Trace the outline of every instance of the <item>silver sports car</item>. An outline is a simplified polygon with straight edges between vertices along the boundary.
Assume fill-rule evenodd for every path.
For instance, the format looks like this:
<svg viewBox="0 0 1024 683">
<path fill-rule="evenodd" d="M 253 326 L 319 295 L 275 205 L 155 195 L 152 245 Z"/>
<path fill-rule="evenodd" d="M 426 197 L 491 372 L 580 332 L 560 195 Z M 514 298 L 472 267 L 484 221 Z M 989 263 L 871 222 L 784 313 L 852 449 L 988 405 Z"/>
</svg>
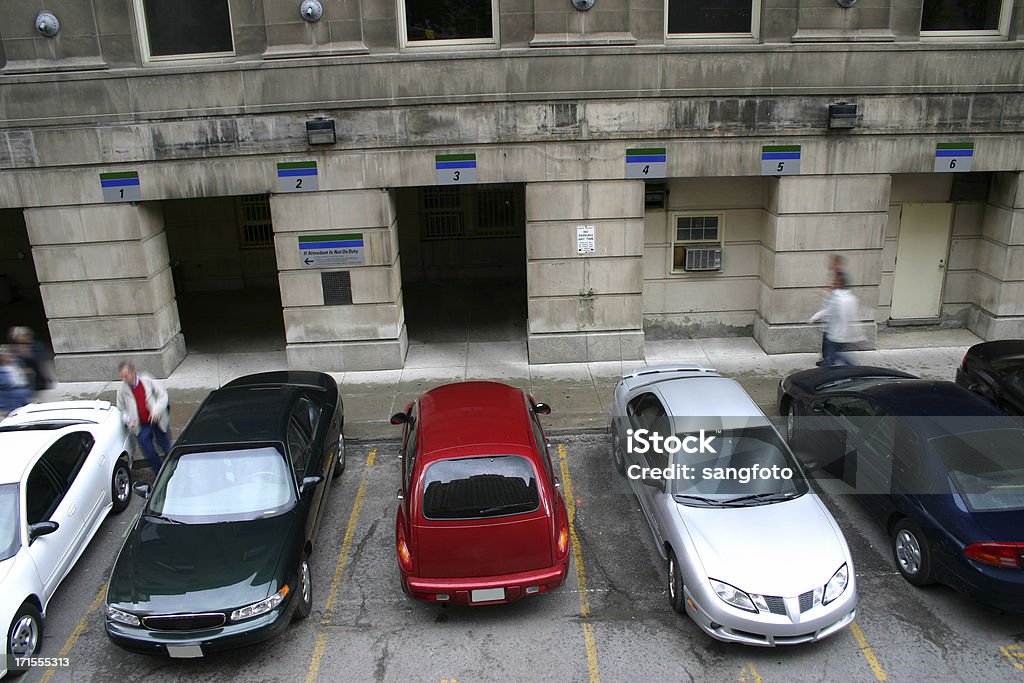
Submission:
<svg viewBox="0 0 1024 683">
<path fill-rule="evenodd" d="M 798 463 L 774 427 L 738 383 L 700 366 L 643 367 L 619 380 L 610 408 L 613 460 L 618 471 L 627 476 L 667 564 L 669 600 L 676 611 L 687 613 L 702 629 L 715 639 L 764 646 L 813 642 L 843 630 L 855 617 L 856 591 L 853 561 L 841 530 L 808 483 Z"/>
</svg>

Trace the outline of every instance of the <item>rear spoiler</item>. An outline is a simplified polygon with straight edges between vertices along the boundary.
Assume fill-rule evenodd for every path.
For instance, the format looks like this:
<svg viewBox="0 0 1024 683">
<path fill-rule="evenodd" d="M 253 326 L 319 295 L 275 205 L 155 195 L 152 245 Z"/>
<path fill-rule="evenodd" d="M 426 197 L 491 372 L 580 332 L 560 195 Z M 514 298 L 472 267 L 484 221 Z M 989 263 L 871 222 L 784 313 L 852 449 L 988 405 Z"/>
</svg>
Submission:
<svg viewBox="0 0 1024 683">
<path fill-rule="evenodd" d="M 669 365 L 646 367 L 638 368 L 630 373 L 623 375 L 623 379 L 628 379 L 669 373 L 684 372 L 691 372 L 705 374 L 718 374 L 716 369 L 694 364 L 690 365 L 681 365 Z"/>
<path fill-rule="evenodd" d="M 32 403 L 18 408 L 10 413 L 8 417 L 32 418 L 45 419 L 52 417 L 52 413 L 60 411 L 75 410 L 86 411 L 90 410 L 108 412 L 112 407 L 109 401 L 95 400 L 80 400 L 78 401 L 65 401 L 41 403 Z"/>
</svg>

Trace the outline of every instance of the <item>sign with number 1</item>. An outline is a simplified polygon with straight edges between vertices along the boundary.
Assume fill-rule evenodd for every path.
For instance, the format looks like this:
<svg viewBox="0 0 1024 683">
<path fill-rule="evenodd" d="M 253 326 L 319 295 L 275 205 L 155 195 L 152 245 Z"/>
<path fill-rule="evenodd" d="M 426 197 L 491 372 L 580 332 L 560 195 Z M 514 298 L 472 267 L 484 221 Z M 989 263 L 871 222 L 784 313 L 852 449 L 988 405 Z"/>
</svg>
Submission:
<svg viewBox="0 0 1024 683">
<path fill-rule="evenodd" d="M 126 171 L 123 172 L 100 173 L 101 188 L 104 202 L 142 201 L 140 179 L 137 171 Z"/>
</svg>

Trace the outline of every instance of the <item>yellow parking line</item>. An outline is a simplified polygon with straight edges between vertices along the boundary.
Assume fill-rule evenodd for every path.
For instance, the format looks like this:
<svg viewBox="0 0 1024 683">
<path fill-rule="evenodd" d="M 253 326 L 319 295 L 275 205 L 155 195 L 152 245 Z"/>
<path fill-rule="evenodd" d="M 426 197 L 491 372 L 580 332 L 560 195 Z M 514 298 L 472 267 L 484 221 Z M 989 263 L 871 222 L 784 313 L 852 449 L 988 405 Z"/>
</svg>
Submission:
<svg viewBox="0 0 1024 683">
<path fill-rule="evenodd" d="M 107 586 L 106 583 L 99 591 L 84 615 L 78 623 L 60 651 L 57 656 L 59 658 L 66 658 L 78 639 L 86 629 L 88 620 L 103 602 Z M 56 667 L 49 667 L 43 676 L 40 683 L 48 683 L 54 674 Z"/>
<path fill-rule="evenodd" d="M 881 666 L 873 651 L 869 645 L 862 631 L 856 621 L 851 622 L 851 631 L 857 641 L 859 646 L 875 676 L 877 681 L 887 681 L 887 674 Z"/>
<path fill-rule="evenodd" d="M 748 661 L 746 665 L 741 668 L 740 674 L 737 680 L 740 683 L 763 683 L 763 679 L 757 671 L 753 663 Z"/>
<path fill-rule="evenodd" d="M 336 566 L 335 573 L 325 607 L 324 615 L 321 621 L 321 626 L 327 626 L 336 600 L 338 590 L 355 535 L 355 531 L 366 494 L 367 477 L 375 462 L 377 449 L 373 448 L 369 452 L 366 465 L 364 469 L 345 533 L 342 546 Z M 317 637 L 306 679 L 306 683 L 314 683 L 317 678 L 321 661 L 326 649 L 327 634 L 321 629 Z"/>
<path fill-rule="evenodd" d="M 573 558 L 577 576 L 579 589 L 580 612 L 584 620 L 582 625 L 588 662 L 589 679 L 591 683 L 600 683 L 600 676 L 596 644 L 593 627 L 589 621 L 590 611 L 586 576 L 581 544 L 575 528 L 576 509 L 567 457 L 567 450 L 563 444 L 558 444 L 559 463 L 567 510 Z"/>
<path fill-rule="evenodd" d="M 1000 650 L 1005 657 L 1009 660 L 1012 666 L 1021 671 L 1024 671 L 1024 648 L 1019 644 L 1013 644 L 1009 646 L 1001 646 Z"/>
</svg>

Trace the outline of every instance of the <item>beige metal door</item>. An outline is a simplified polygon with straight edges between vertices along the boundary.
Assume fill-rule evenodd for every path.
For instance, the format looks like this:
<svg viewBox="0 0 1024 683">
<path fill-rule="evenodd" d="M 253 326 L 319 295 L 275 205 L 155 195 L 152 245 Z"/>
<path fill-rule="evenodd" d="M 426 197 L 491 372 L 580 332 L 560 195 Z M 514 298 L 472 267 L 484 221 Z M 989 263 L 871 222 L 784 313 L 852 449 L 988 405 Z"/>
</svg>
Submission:
<svg viewBox="0 0 1024 683">
<path fill-rule="evenodd" d="M 942 293 L 949 245 L 952 208 L 951 204 L 937 203 L 933 204 L 903 204 L 901 214 L 890 316 L 893 320 L 938 318 L 940 314 Z"/>
</svg>

